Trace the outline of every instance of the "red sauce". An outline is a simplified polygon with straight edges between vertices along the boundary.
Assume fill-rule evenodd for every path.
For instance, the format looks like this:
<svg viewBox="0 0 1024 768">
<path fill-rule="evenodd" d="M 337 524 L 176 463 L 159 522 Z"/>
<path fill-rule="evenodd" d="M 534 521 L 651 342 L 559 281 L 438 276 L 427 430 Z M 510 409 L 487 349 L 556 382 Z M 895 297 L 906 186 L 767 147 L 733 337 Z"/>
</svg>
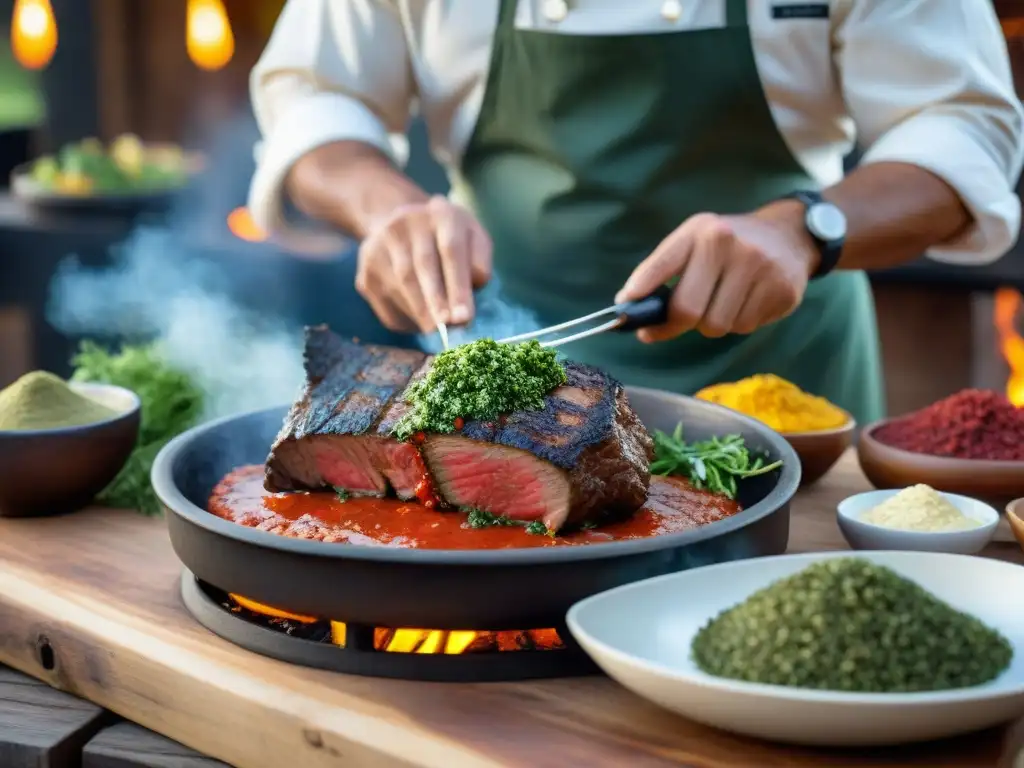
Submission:
<svg viewBox="0 0 1024 768">
<path fill-rule="evenodd" d="M 435 510 L 413 503 L 393 499 L 351 498 L 343 501 L 332 492 L 270 493 L 263 488 L 263 466 L 246 466 L 229 473 L 214 490 L 209 501 L 209 512 L 236 523 L 291 537 L 361 545 L 432 549 L 495 549 L 582 545 L 619 540 L 638 539 L 691 529 L 731 516 L 741 510 L 737 503 L 724 497 L 695 489 L 679 478 L 652 477 L 648 500 L 644 507 L 628 519 L 592 529 L 554 537 L 527 533 L 522 526 L 497 526 L 475 529 L 466 525 L 467 516 L 461 512 Z"/>
</svg>

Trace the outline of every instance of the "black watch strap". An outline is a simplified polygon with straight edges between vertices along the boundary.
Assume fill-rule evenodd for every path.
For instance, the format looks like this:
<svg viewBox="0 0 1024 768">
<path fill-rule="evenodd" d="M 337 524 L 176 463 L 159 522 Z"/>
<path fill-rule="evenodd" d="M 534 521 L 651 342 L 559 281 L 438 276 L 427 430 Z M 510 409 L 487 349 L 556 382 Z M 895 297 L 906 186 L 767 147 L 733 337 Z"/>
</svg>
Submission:
<svg viewBox="0 0 1024 768">
<path fill-rule="evenodd" d="M 817 246 L 819 253 L 819 261 L 815 272 L 810 275 L 810 279 L 820 278 L 832 272 L 836 267 L 842 255 L 845 237 L 825 239 L 812 227 L 805 216 L 805 226 Z M 803 190 L 790 193 L 783 199 L 793 199 L 802 203 L 808 213 L 815 206 L 825 204 L 831 205 L 818 191 Z"/>
</svg>

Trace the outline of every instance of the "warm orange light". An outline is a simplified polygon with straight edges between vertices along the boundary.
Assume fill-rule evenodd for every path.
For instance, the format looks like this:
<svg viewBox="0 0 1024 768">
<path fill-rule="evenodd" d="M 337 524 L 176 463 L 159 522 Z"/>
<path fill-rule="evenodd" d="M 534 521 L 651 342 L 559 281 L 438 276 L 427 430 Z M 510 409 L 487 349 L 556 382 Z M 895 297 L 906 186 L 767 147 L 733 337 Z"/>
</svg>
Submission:
<svg viewBox="0 0 1024 768">
<path fill-rule="evenodd" d="M 300 623 L 308 624 L 315 623 L 317 618 L 293 613 L 262 604 L 238 594 L 232 593 L 228 596 L 241 606 L 251 611 L 276 618 L 288 619 Z"/>
<path fill-rule="evenodd" d="M 188 0 L 186 22 L 186 44 L 188 53 L 192 61 L 200 68 L 211 71 L 221 69 L 232 59 L 235 47 L 234 35 L 222 0 Z"/>
<path fill-rule="evenodd" d="M 996 291 L 994 309 L 994 323 L 998 332 L 1001 351 L 1010 368 L 1010 374 L 1007 384 L 1006 394 L 1011 403 L 1019 407 L 1024 407 L 1024 338 L 1018 330 L 1017 323 L 1024 301 L 1021 292 L 1012 288 L 1003 287 Z"/>
<path fill-rule="evenodd" d="M 45 68 L 51 61 L 57 46 L 58 38 L 56 20 L 49 0 L 16 0 L 11 24 L 11 43 L 14 57 L 23 67 L 36 70 Z"/>
<path fill-rule="evenodd" d="M 249 242 L 261 242 L 267 240 L 267 233 L 257 225 L 246 207 L 239 207 L 229 213 L 226 221 L 228 228 L 236 237 Z"/>
<path fill-rule="evenodd" d="M 373 646 L 379 651 L 433 655 L 457 655 L 467 653 L 476 640 L 480 640 L 486 647 L 500 651 L 513 651 L 531 648 L 554 649 L 564 647 L 556 629 L 501 632 L 480 632 L 468 630 L 450 631 L 406 628 L 392 629 L 378 627 L 374 629 Z M 318 620 L 313 617 L 294 613 L 269 606 L 236 594 L 229 594 L 230 598 L 238 605 L 250 611 L 274 618 L 285 619 L 305 624 L 312 624 Z M 332 643 L 345 648 L 347 629 L 344 622 L 330 621 Z"/>
</svg>

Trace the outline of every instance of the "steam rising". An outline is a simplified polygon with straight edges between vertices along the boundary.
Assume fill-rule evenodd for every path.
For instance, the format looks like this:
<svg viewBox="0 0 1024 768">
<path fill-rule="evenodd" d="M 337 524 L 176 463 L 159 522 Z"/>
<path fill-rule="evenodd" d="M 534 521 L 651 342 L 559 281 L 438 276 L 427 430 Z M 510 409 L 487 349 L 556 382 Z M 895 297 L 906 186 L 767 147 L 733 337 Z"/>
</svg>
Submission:
<svg viewBox="0 0 1024 768">
<path fill-rule="evenodd" d="M 70 335 L 160 340 L 171 363 L 190 373 L 206 394 L 208 419 L 292 401 L 303 380 L 301 331 L 286 326 L 283 321 L 262 317 L 238 304 L 227 293 L 229 274 L 217 263 L 188 256 L 171 230 L 163 227 L 139 227 L 123 245 L 114 264 L 106 268 L 88 268 L 73 256 L 61 263 L 52 281 L 48 317 L 52 325 Z"/>
<path fill-rule="evenodd" d="M 488 284 L 476 294 L 476 317 L 471 326 L 448 329 L 449 343 L 454 346 L 482 338 L 500 339 L 539 329 L 541 325 L 536 315 L 528 309 L 512 303 L 503 296 L 499 279 L 495 276 Z M 426 352 L 435 353 L 442 351 L 443 345 L 437 333 L 418 336 L 419 343 Z"/>
<path fill-rule="evenodd" d="M 67 335 L 141 341 L 159 339 L 172 363 L 190 373 L 206 394 L 208 419 L 292 402 L 303 382 L 301 327 L 268 313 L 269 296 L 247 296 L 244 292 L 296 290 L 285 276 L 286 254 L 253 253 L 265 267 L 276 258 L 282 259 L 281 280 L 271 275 L 241 288 L 248 249 L 273 246 L 249 246 L 223 233 L 225 249 L 244 258 L 229 265 L 192 247 L 202 233 L 210 234 L 213 241 L 228 212 L 243 201 L 254 167 L 251 148 L 260 136 L 253 118 L 246 113 L 220 124 L 208 147 L 207 157 L 217 162 L 180 196 L 166 224 L 138 227 L 118 250 L 112 266 L 90 267 L 72 255 L 59 266 L 50 286 L 48 321 Z M 483 337 L 501 338 L 539 328 L 534 314 L 503 299 L 497 278 L 477 295 L 477 318 L 471 328 L 450 328 L 450 342 L 455 345 Z M 441 351 L 440 338 L 435 334 L 417 337 L 425 351 Z M 338 334 L 360 336 L 366 328 L 334 327 Z M 426 152 L 426 137 L 422 130 L 415 137 L 420 151 Z M 241 292 L 256 311 L 237 298 Z"/>
<path fill-rule="evenodd" d="M 232 277 L 222 264 L 192 255 L 170 228 L 153 226 L 137 228 L 121 247 L 112 266 L 97 268 L 84 266 L 76 256 L 60 263 L 51 284 L 48 318 L 52 325 L 70 336 L 159 339 L 171 363 L 190 373 L 206 394 L 207 419 L 292 402 L 303 382 L 301 330 L 278 318 L 269 318 L 242 306 L 229 295 Z M 534 314 L 503 299 L 497 278 L 477 294 L 477 318 L 471 327 L 449 329 L 450 342 L 453 346 L 482 337 L 501 338 L 539 328 Z M 441 352 L 440 338 L 433 334 L 417 337 L 425 351 Z M 359 328 L 335 328 L 339 333 L 359 335 Z"/>
</svg>

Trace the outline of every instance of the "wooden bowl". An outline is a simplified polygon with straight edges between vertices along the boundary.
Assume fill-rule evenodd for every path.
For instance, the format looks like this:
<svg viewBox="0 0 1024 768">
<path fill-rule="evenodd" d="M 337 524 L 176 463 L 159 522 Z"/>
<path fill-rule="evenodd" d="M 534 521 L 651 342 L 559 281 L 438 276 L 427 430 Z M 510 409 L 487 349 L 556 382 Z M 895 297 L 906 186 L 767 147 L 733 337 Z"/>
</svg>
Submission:
<svg viewBox="0 0 1024 768">
<path fill-rule="evenodd" d="M 1024 462 L 960 459 L 919 454 L 891 447 L 880 442 L 873 437 L 873 432 L 887 422 L 883 420 L 864 427 L 858 441 L 857 454 L 861 468 L 868 480 L 878 489 L 900 488 L 918 484 L 926 484 L 937 490 L 979 498 L 1000 506 L 1017 497 L 1024 496 Z"/>
<path fill-rule="evenodd" d="M 119 387 L 96 384 L 72 383 L 74 389 L 103 403 L 118 413 L 112 418 L 96 423 L 64 428 L 24 431 L 0 431 L 0 517 L 30 517 L 64 513 L 86 506 L 117 474 L 125 464 L 137 441 L 140 419 L 140 400 L 133 392 Z"/>
<path fill-rule="evenodd" d="M 857 423 L 849 414 L 847 423 L 835 429 L 811 432 L 781 433 L 794 449 L 800 459 L 802 471 L 800 487 L 806 487 L 821 479 L 835 464 L 852 443 Z"/>
<path fill-rule="evenodd" d="M 1010 527 L 1015 537 L 1020 544 L 1022 549 L 1024 549 L 1024 498 L 1019 498 L 1009 503 L 1006 508 L 1006 513 Z"/>
</svg>

